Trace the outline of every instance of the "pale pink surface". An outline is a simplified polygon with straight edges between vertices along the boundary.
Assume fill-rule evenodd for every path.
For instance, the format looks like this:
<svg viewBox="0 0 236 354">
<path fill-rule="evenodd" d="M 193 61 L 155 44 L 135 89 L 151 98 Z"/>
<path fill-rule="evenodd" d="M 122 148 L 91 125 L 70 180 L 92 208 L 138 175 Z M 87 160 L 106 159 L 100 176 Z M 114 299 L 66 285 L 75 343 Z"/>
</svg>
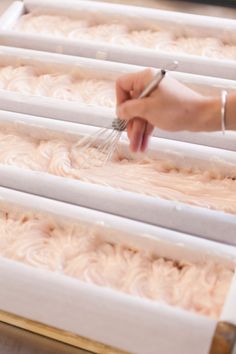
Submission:
<svg viewBox="0 0 236 354">
<path fill-rule="evenodd" d="M 42 171 L 59 176 L 76 179 L 90 183 L 113 187 L 117 189 L 131 191 L 137 193 L 186 203 L 212 209 L 224 211 L 229 213 L 236 214 L 236 182 L 234 179 L 225 177 L 220 171 L 202 171 L 197 169 L 180 169 L 171 162 L 158 160 L 151 158 L 145 158 L 136 160 L 132 159 L 128 159 L 122 154 L 114 156 L 113 160 L 102 167 L 99 161 L 105 160 L 103 154 L 93 147 L 89 149 L 81 150 L 81 141 L 74 142 L 66 140 L 59 135 L 57 138 L 45 139 L 38 139 L 23 135 L 18 134 L 13 130 L 9 133 L 2 128 L 0 131 L 0 164 L 16 166 L 31 170 Z M 87 159 L 90 164 L 86 164 Z"/>
<path fill-rule="evenodd" d="M 4 90 L 17 93 L 28 96 L 34 96 L 50 98 L 65 101 L 72 101 L 78 103 L 79 105 L 83 104 L 95 107 L 101 107 L 114 108 L 116 103 L 115 94 L 115 79 L 98 79 L 94 73 L 84 75 L 83 70 L 81 69 L 72 70 L 72 73 L 68 72 L 63 72 L 62 70 L 54 71 L 42 67 L 39 64 L 35 65 L 16 65 L 0 66 L 0 90 Z M 188 84 L 188 86 L 204 95 L 219 95 L 219 88 L 213 87 L 201 86 L 192 84 Z"/>
<path fill-rule="evenodd" d="M 198 263 L 172 260 L 158 257 L 158 255 L 144 250 L 132 249 L 124 244 L 117 244 L 103 239 L 110 239 L 120 232 L 99 226 L 95 226 L 76 221 L 65 221 L 34 212 L 8 212 L 4 206 L 0 214 L 0 255 L 36 267 L 60 273 L 77 278 L 83 281 L 105 287 L 109 287 L 128 294 L 145 298 L 164 303 L 215 318 L 219 317 L 234 274 L 234 270 L 213 261 L 203 261 Z"/>
<path fill-rule="evenodd" d="M 49 97 L 69 101 L 74 101 L 88 105 L 109 107 L 113 107 L 115 104 L 115 99 L 114 80 L 97 79 L 90 77 L 86 78 L 74 73 L 65 73 L 61 71 L 55 72 L 40 68 L 40 65 L 36 66 L 23 65 L 9 66 L 0 66 L 0 89 L 16 92 L 26 95 Z"/>
<path fill-rule="evenodd" d="M 63 15 L 49 14 L 45 14 L 40 9 L 32 12 L 21 17 L 14 27 L 18 31 L 29 33 L 34 33 L 44 35 L 63 37 L 85 41 L 107 43 L 130 47 L 138 47 L 177 53 L 184 53 L 192 55 L 211 57 L 219 59 L 225 59 L 236 60 L 236 45 L 231 44 L 214 37 L 198 37 L 188 36 L 185 32 L 183 35 L 177 34 L 173 31 L 162 28 L 145 28 L 135 29 L 130 27 L 121 21 L 114 21 L 109 23 L 104 20 L 100 20 L 96 23 L 90 20 L 82 19 L 78 19 Z"/>
</svg>

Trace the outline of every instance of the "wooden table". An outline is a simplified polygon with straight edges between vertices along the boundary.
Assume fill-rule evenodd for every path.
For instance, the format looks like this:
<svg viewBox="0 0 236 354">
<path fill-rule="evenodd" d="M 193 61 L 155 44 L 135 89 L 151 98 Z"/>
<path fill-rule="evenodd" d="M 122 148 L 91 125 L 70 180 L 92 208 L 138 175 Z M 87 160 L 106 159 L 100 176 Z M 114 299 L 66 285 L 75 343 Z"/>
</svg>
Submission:
<svg viewBox="0 0 236 354">
<path fill-rule="evenodd" d="M 0 322 L 0 354 L 91 354 L 91 352 L 86 351 L 48 339 L 42 336 L 34 334 Z M 185 2 L 184 1 L 152 0 L 102 0 L 104 1 L 113 3 L 117 2 L 125 4 L 129 4 L 163 9 L 175 11 L 183 11 L 189 13 L 201 14 L 205 15 L 218 16 L 232 18 L 236 18 L 236 9 L 223 8 L 218 6 L 194 4 L 189 1 Z M 0 0 L 0 13 L 5 10 L 8 5 L 13 1 L 11 0 Z"/>
<path fill-rule="evenodd" d="M 45 337 L 31 333 L 27 331 L 0 322 L 0 354 L 92 354 L 90 352 L 73 347 L 54 340 L 49 339 Z"/>
</svg>

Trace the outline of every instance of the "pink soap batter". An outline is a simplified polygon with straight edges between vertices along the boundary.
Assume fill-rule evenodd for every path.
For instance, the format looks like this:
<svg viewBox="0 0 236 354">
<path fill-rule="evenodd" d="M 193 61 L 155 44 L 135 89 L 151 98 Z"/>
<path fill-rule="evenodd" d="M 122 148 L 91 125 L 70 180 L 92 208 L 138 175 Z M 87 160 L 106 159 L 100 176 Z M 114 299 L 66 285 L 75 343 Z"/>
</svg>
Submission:
<svg viewBox="0 0 236 354">
<path fill-rule="evenodd" d="M 54 71 L 40 68 L 40 65 L 35 66 L 25 65 L 16 65 L 12 66 L 0 66 L 0 89 L 25 95 L 53 98 L 59 100 L 72 101 L 88 105 L 100 107 L 114 108 L 116 103 L 115 92 L 115 83 L 114 79 L 99 79 L 92 73 L 84 77 L 82 70 L 76 70 L 77 72 L 71 73 L 60 71 Z M 219 88 L 205 86 L 201 86 L 191 83 L 186 84 L 194 90 L 199 92 L 204 95 L 219 95 Z"/>
<path fill-rule="evenodd" d="M 179 169 L 173 163 L 166 161 L 156 160 L 152 158 L 148 158 L 137 160 L 128 159 L 122 154 L 113 158 L 113 160 L 103 167 L 99 166 L 99 162 L 102 158 L 96 148 L 81 150 L 80 142 L 72 142 L 61 137 L 48 139 L 37 139 L 15 133 L 6 133 L 3 128 L 0 131 L 0 164 L 12 165 L 32 170 L 41 171 L 68 178 L 72 178 L 91 183 L 105 186 L 109 186 L 119 189 L 156 197 L 172 200 L 236 214 L 236 182 L 234 179 L 225 177 L 221 172 L 201 171 L 197 169 Z M 95 154 L 88 167 L 84 162 L 91 157 L 95 150 Z"/>
<path fill-rule="evenodd" d="M 89 20 L 61 15 L 51 14 L 45 14 L 42 10 L 38 9 L 21 17 L 19 21 L 15 24 L 14 29 L 22 32 L 53 36 L 64 37 L 81 41 L 99 42 L 119 45 L 131 48 L 137 47 L 173 53 L 185 54 L 210 57 L 220 59 L 225 59 L 236 60 L 236 46 L 231 43 L 225 43 L 220 39 L 213 37 L 196 37 L 177 34 L 173 31 L 162 28 L 153 29 L 149 28 L 133 29 L 121 21 L 123 20 L 107 23 L 102 20 L 96 22 Z"/>
<path fill-rule="evenodd" d="M 20 65 L 18 66 L 0 66 L 0 89 L 16 92 L 26 95 L 41 96 L 82 103 L 95 106 L 113 107 L 115 104 L 115 98 L 114 81 L 110 80 L 78 77 L 78 74 L 71 74 L 60 72 L 52 72 L 48 70 L 43 71 L 39 66 L 37 67 Z"/>
<path fill-rule="evenodd" d="M 126 245 L 105 241 L 103 237 L 111 239 L 120 232 L 103 227 L 90 225 L 80 222 L 60 220 L 49 216 L 34 212 L 8 212 L 5 207 L 0 210 L 0 255 L 36 267 L 60 273 L 77 278 L 83 281 L 105 287 L 109 287 L 128 294 L 145 298 L 164 303 L 215 318 L 219 317 L 234 274 L 233 269 L 212 261 L 205 261 L 197 263 L 160 258 L 158 255 L 144 250 L 132 249 Z"/>
</svg>

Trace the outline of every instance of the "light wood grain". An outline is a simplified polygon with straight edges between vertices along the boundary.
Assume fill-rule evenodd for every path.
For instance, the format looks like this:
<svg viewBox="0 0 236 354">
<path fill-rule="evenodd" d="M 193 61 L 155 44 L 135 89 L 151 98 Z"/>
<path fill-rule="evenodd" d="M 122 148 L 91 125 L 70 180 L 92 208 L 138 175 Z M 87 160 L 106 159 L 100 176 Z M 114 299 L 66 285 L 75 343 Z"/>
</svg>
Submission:
<svg viewBox="0 0 236 354">
<path fill-rule="evenodd" d="M 2 322 L 0 322 L 0 353 L 3 354 L 92 354 L 92 353 L 51 339 L 45 337 L 16 327 Z"/>
<path fill-rule="evenodd" d="M 213 337 L 211 349 L 209 354 L 233 354 L 234 349 L 236 349 L 236 326 L 233 325 L 225 322 L 219 322 L 216 329 L 214 337 Z"/>
<path fill-rule="evenodd" d="M 75 347 L 89 351 L 96 354 L 128 354 L 128 353 L 105 345 L 91 340 L 72 333 L 55 328 L 47 326 L 41 323 L 34 321 L 29 320 L 4 311 L 0 311 L 0 321 L 4 323 L 18 327 L 26 330 L 58 341 Z"/>
</svg>

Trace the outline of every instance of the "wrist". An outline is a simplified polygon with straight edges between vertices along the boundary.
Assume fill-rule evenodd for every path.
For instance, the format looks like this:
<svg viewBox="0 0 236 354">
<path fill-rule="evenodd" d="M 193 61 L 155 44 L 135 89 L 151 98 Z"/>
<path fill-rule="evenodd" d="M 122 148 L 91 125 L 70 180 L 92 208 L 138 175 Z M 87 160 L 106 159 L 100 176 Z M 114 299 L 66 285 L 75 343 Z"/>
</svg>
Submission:
<svg viewBox="0 0 236 354">
<path fill-rule="evenodd" d="M 216 96 L 218 97 L 202 97 L 196 104 L 196 109 L 195 120 L 193 123 L 192 131 L 199 131 L 206 132 L 217 131 L 221 131 L 222 127 L 221 126 L 221 97 Z"/>
</svg>

